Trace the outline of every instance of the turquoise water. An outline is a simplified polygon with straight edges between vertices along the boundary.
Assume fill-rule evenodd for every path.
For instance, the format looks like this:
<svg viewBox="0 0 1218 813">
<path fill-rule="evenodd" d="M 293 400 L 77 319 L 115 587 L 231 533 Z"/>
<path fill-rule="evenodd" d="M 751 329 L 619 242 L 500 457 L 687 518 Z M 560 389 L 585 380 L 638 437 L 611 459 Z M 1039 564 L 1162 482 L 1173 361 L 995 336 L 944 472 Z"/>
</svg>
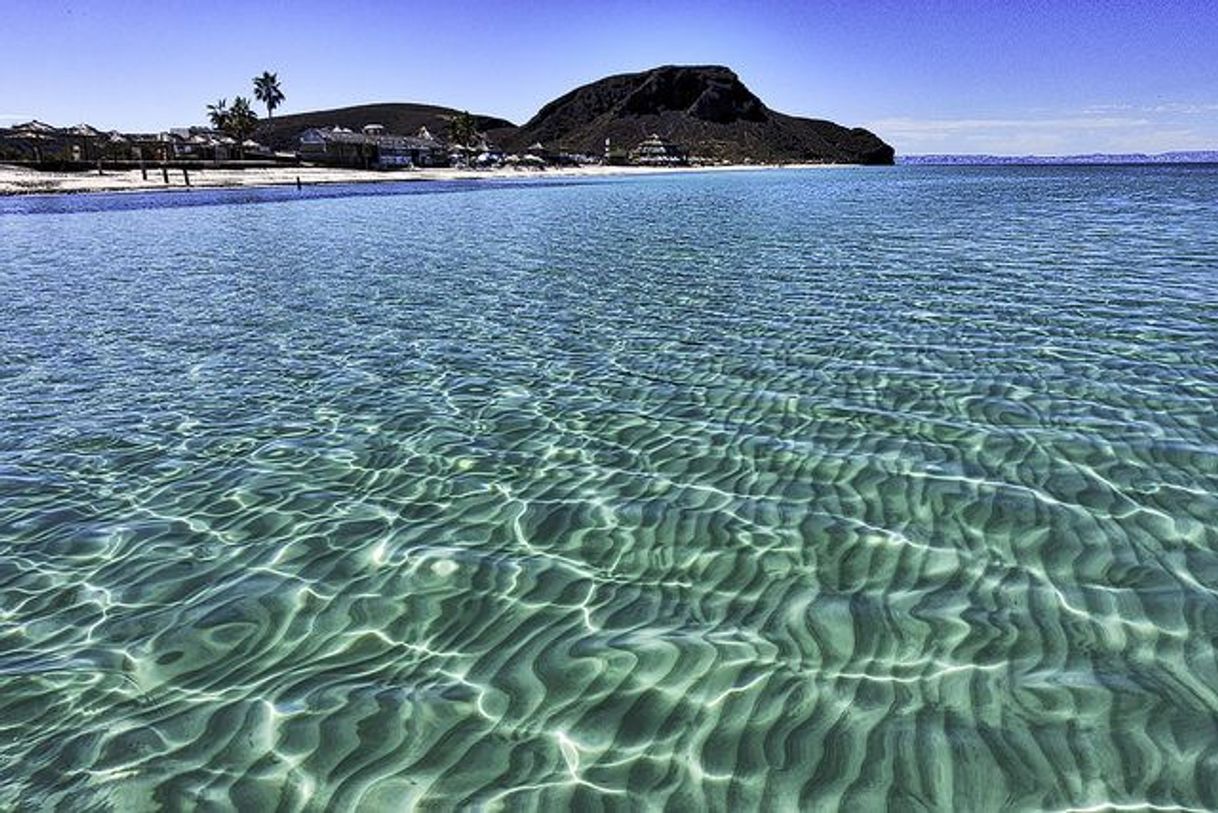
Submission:
<svg viewBox="0 0 1218 813">
<path fill-rule="evenodd" d="M 70 810 L 741 809 L 1103 809 L 1104 805 L 1218 809 L 1218 168 L 910 168 L 668 176 L 557 184 L 405 185 L 357 189 L 0 200 L 0 808 Z"/>
</svg>

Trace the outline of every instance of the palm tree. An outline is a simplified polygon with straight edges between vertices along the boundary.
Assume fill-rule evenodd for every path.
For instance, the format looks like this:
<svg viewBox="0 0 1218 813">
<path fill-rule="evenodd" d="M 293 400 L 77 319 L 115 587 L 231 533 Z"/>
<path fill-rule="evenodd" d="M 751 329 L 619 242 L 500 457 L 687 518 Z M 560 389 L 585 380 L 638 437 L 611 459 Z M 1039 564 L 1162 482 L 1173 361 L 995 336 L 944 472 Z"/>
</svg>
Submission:
<svg viewBox="0 0 1218 813">
<path fill-rule="evenodd" d="M 449 139 L 451 143 L 467 149 L 471 147 L 478 135 L 476 121 L 468 111 L 463 111 L 452 118 L 449 123 Z"/>
<path fill-rule="evenodd" d="M 209 121 L 213 128 L 217 130 L 224 131 L 228 130 L 228 123 L 231 113 L 227 106 L 227 99 L 221 98 L 214 104 L 209 104 L 207 107 Z"/>
<path fill-rule="evenodd" d="M 227 112 L 226 132 L 238 142 L 239 155 L 244 158 L 244 141 L 256 130 L 258 119 L 257 115 L 253 110 L 249 100 L 245 97 L 239 96 L 234 99 L 232 106 Z"/>
<path fill-rule="evenodd" d="M 268 120 L 272 118 L 274 110 L 285 100 L 285 96 L 280 87 L 276 73 L 265 71 L 260 76 L 253 78 L 254 94 L 257 99 L 265 104 L 267 110 Z"/>
</svg>

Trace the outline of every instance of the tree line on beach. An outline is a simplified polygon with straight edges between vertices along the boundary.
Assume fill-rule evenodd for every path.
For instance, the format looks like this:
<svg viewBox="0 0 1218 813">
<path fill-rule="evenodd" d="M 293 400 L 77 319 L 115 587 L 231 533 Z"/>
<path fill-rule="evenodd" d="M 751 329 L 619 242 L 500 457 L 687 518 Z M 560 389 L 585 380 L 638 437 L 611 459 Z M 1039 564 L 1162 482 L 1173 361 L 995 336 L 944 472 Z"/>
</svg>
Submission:
<svg viewBox="0 0 1218 813">
<path fill-rule="evenodd" d="M 237 95 L 230 106 L 226 98 L 222 98 L 207 107 L 208 120 L 212 127 L 237 141 L 239 152 L 243 154 L 243 144 L 256 131 L 259 119 L 248 97 Z M 266 71 L 253 79 L 253 96 L 266 106 L 268 120 L 272 119 L 274 110 L 282 104 L 286 97 L 281 88 L 277 73 Z"/>
<path fill-rule="evenodd" d="M 244 155 L 244 144 L 258 129 L 260 120 L 249 97 L 238 94 L 230 105 L 226 96 L 207 106 L 207 118 L 212 128 L 234 139 L 237 143 L 239 154 Z M 447 135 L 449 142 L 467 151 L 473 151 L 484 137 L 478 126 L 478 120 L 467 110 L 454 115 L 449 122 Z M 276 72 L 265 71 L 252 80 L 254 98 L 265 106 L 267 121 L 271 122 L 275 111 L 286 98 Z"/>
</svg>

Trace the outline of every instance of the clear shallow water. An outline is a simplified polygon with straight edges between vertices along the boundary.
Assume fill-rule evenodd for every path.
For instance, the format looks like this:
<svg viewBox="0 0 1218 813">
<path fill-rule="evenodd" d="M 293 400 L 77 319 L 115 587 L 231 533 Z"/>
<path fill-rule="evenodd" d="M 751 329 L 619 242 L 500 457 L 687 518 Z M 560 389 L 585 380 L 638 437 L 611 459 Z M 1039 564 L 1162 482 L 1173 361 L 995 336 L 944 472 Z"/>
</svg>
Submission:
<svg viewBox="0 0 1218 813">
<path fill-rule="evenodd" d="M 1086 808 L 1103 803 L 1218 808 L 1218 186 L 1218 169 L 1156 167 L 841 170 L 663 177 L 539 186 L 386 188 L 387 194 L 251 203 L 283 194 L 198 193 L 185 208 L 159 196 L 7 200 L 0 221 L 0 806 L 11 808 L 389 809 L 470 806 L 553 809 Z"/>
</svg>

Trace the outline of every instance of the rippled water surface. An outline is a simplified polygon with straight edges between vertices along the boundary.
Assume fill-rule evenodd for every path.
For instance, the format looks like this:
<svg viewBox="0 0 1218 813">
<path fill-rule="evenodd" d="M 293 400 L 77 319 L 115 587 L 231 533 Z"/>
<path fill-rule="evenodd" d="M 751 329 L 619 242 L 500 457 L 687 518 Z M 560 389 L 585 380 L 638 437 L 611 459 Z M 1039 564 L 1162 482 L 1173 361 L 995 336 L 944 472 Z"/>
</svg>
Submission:
<svg viewBox="0 0 1218 813">
<path fill-rule="evenodd" d="M 912 168 L 690 175 L 544 185 L 407 185 L 295 198 L 283 192 L 8 200 L 0 218 L 0 804 L 5 809 L 393 810 L 468 807 L 523 809 L 1079 809 L 1109 804 L 1216 809 L 1218 792 L 1218 169 L 1164 168 Z"/>
</svg>

